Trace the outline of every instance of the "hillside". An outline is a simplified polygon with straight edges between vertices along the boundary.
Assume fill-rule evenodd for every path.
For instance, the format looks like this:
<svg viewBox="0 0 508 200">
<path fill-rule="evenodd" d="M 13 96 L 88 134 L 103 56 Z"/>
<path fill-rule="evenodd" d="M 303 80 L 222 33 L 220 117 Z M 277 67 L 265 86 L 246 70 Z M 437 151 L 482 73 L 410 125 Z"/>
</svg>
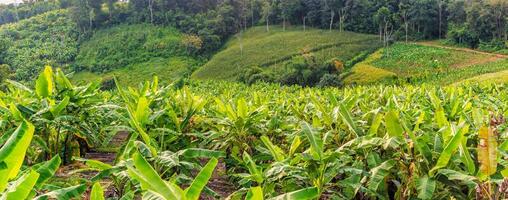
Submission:
<svg viewBox="0 0 508 200">
<path fill-rule="evenodd" d="M 175 80 L 190 74 L 195 67 L 198 66 L 200 59 L 190 53 L 182 43 L 184 35 L 174 28 L 157 26 L 146 24 L 140 24 L 136 25 L 121 25 L 106 29 L 101 30 L 94 34 L 92 38 L 81 45 L 74 67 L 78 72 L 73 78 L 74 81 L 87 81 L 102 78 L 107 78 L 115 76 L 123 83 L 130 85 L 134 85 L 140 82 L 151 79 L 153 75 L 158 75 L 163 80 Z"/>
<path fill-rule="evenodd" d="M 346 83 L 353 84 L 369 84 L 373 83 L 386 82 L 425 83 L 448 84 L 456 82 L 482 74 L 496 72 L 501 70 L 508 69 L 508 61 L 505 57 L 501 56 L 464 49 L 444 48 L 446 47 L 415 44 L 396 43 L 388 48 L 380 50 L 375 53 L 370 55 L 365 61 L 354 66 L 352 70 L 354 73 L 346 79 Z"/>
<path fill-rule="evenodd" d="M 508 83 L 508 70 L 503 70 L 505 71 L 501 71 L 492 73 L 488 73 L 473 77 L 459 83 L 468 82 L 481 82 L 500 83 Z M 508 64 L 508 62 L 505 63 Z"/>
<path fill-rule="evenodd" d="M 311 29 L 304 31 L 302 27 L 293 27 L 283 31 L 281 27 L 275 26 L 271 26 L 269 32 L 266 32 L 265 27 L 255 27 L 235 36 L 225 45 L 224 49 L 211 58 L 211 60 L 195 72 L 192 77 L 196 79 L 210 79 L 237 80 L 244 70 L 250 67 L 260 67 L 266 70 L 273 70 L 284 65 L 284 62 L 295 56 L 300 55 L 304 52 L 311 52 L 319 62 L 325 62 L 335 57 L 344 63 L 363 51 L 373 51 L 381 46 L 376 36 L 346 32 Z"/>
<path fill-rule="evenodd" d="M 20 21 L 16 23 L 7 24 L 0 26 L 0 64 L 7 64 L 13 72 L 16 79 L 23 80 L 28 80 L 34 78 L 37 74 L 45 65 L 60 66 L 64 67 L 71 62 L 77 54 L 78 48 L 76 28 L 76 24 L 70 19 L 68 10 L 55 10 Z"/>
</svg>

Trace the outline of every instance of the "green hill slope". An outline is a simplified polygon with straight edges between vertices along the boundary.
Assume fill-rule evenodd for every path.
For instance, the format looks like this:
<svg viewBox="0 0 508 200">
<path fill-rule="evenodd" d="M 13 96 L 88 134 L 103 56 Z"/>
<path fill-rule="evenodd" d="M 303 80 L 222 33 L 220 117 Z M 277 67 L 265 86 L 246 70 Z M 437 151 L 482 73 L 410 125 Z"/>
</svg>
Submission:
<svg viewBox="0 0 508 200">
<path fill-rule="evenodd" d="M 77 36 L 75 23 L 70 19 L 68 10 L 55 10 L 14 23 L 0 26 L 0 64 L 7 64 L 13 72 L 16 79 L 21 80 L 28 80 L 36 76 L 39 71 L 45 65 L 60 66 L 64 67 L 72 61 L 77 54 Z"/>
<path fill-rule="evenodd" d="M 347 77 L 345 82 L 349 84 L 367 84 L 391 81 L 396 81 L 406 83 L 422 83 L 449 84 L 479 75 L 508 69 L 508 60 L 497 56 L 478 52 L 431 46 L 412 44 L 397 43 L 387 48 L 380 50 L 370 56 L 363 62 L 359 63 L 352 68 L 353 74 Z"/>
<path fill-rule="evenodd" d="M 136 25 L 121 25 L 99 31 L 88 41 L 84 42 L 80 47 L 79 55 L 76 58 L 75 69 L 78 73 L 74 75 L 73 81 L 84 81 L 115 76 L 119 79 L 119 81 L 128 85 L 136 84 L 151 79 L 153 75 L 158 75 L 161 80 L 174 80 L 190 74 L 196 66 L 200 63 L 199 59 L 187 52 L 186 48 L 181 43 L 183 34 L 174 28 L 157 26 L 146 24 L 140 24 Z"/>
<path fill-rule="evenodd" d="M 286 61 L 303 52 L 312 52 L 318 60 L 325 61 L 336 58 L 344 62 L 352 58 L 361 52 L 366 51 L 372 51 L 380 47 L 377 36 L 345 32 L 311 29 L 304 30 L 300 27 L 294 27 L 285 31 L 278 27 L 271 27 L 270 32 L 266 32 L 264 27 L 254 27 L 242 34 L 238 34 L 226 44 L 224 50 L 213 56 L 211 60 L 195 72 L 192 77 L 196 79 L 215 79 L 236 80 L 243 72 L 247 68 L 257 66 L 267 69 L 280 67 Z"/>
</svg>

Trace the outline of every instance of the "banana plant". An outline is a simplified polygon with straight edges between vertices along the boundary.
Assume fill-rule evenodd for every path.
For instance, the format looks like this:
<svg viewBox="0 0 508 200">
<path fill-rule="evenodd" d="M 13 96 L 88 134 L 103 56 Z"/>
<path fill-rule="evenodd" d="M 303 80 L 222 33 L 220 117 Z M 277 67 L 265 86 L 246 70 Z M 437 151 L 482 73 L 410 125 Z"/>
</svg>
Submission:
<svg viewBox="0 0 508 200">
<path fill-rule="evenodd" d="M 246 151 L 251 152 L 256 138 L 262 130 L 262 124 L 266 122 L 265 119 L 268 113 L 265 106 L 258 106 L 253 104 L 249 104 L 246 99 L 239 97 L 236 102 L 232 103 L 225 102 L 219 99 L 215 99 L 216 106 L 215 109 L 216 114 L 215 119 L 215 125 L 213 125 L 216 130 L 211 132 L 206 138 L 213 144 L 213 149 L 219 149 L 227 151 L 230 156 L 241 163 L 241 152 Z"/>
<path fill-rule="evenodd" d="M 43 156 L 32 155 L 33 162 L 40 160 L 49 160 L 51 155 L 58 154 L 62 157 L 65 164 L 68 164 L 72 155 L 83 154 L 86 149 L 100 143 L 100 137 L 106 135 L 102 131 L 110 121 L 105 118 L 101 117 L 103 109 L 108 110 L 110 109 L 100 106 L 105 100 L 99 92 L 99 85 L 93 83 L 81 87 L 75 86 L 69 81 L 64 73 L 58 68 L 55 73 L 50 66 L 46 66 L 35 82 L 35 86 L 34 91 L 14 81 L 8 81 L 10 84 L 8 88 L 11 93 L 23 93 L 23 97 L 16 96 L 3 98 L 3 102 L 8 100 L 9 104 L 0 106 L 10 111 L 11 119 L 15 121 L 20 121 L 27 119 L 33 122 L 37 130 L 35 137 L 37 150 L 30 150 L 31 155 L 39 152 L 43 152 Z M 17 99 L 24 99 L 22 102 Z"/>
<path fill-rule="evenodd" d="M 38 190 L 42 189 L 47 181 L 52 178 L 59 166 L 60 166 L 61 160 L 59 156 L 55 156 L 49 161 L 32 166 L 24 171 L 20 171 L 27 150 L 33 137 L 35 128 L 32 124 L 24 120 L 20 125 L 9 137 L 4 145 L 0 149 L 0 199 L 46 199 L 49 197 L 61 197 L 72 198 L 80 196 L 85 191 L 86 187 L 85 185 L 80 185 L 75 187 L 65 188 L 48 192 L 36 197 Z M 56 198 L 60 200 L 65 198 Z"/>
<path fill-rule="evenodd" d="M 141 187 L 143 198 L 152 198 L 172 200 L 198 200 L 202 192 L 211 176 L 218 162 L 217 158 L 211 158 L 188 187 L 183 189 L 172 181 L 164 181 L 155 170 L 139 152 L 137 152 L 132 155 L 132 161 L 127 163 L 128 172 L 130 177 L 135 180 L 138 181 Z"/>
</svg>

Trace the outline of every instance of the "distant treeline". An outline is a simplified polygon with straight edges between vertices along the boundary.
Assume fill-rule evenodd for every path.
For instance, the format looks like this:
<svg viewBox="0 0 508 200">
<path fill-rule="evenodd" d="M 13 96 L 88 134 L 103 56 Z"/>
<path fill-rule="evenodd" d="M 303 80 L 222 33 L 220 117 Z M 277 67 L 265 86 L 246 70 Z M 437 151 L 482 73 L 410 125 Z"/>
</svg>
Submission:
<svg viewBox="0 0 508 200">
<path fill-rule="evenodd" d="M 299 25 L 330 29 L 335 29 L 365 33 L 378 34 L 383 41 L 448 38 L 452 42 L 475 48 L 482 44 L 504 45 L 504 41 L 508 39 L 508 0 L 502 0 L 130 0 L 126 1 L 108 0 L 61 0 L 57 2 L 60 7 L 73 9 L 73 18 L 77 23 L 82 37 L 87 37 L 94 29 L 121 23 L 151 23 L 161 25 L 175 26 L 184 32 L 197 35 L 203 40 L 204 46 L 203 51 L 209 51 L 219 48 L 224 40 L 233 34 L 251 26 L 262 25 L 267 25 L 279 24 L 283 26 Z M 49 1 L 44 2 L 27 2 L 17 8 L 13 6 L 0 7 L 0 24 L 21 19 L 40 12 L 45 9 L 49 9 L 56 4 Z M 32 5 L 33 11 L 27 13 L 28 9 Z"/>
</svg>

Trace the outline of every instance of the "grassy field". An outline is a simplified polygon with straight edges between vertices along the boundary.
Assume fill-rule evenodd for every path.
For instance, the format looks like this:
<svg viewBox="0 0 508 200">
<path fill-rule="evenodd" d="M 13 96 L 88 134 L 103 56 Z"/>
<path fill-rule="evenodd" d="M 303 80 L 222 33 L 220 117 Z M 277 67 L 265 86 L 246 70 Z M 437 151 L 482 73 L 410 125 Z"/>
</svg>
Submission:
<svg viewBox="0 0 508 200">
<path fill-rule="evenodd" d="M 140 24 L 136 25 L 121 25 L 99 31 L 90 40 L 83 43 L 77 57 L 75 66 L 81 70 L 72 77 L 73 82 L 78 82 L 103 79 L 104 80 L 116 77 L 121 84 L 132 86 L 150 79 L 157 74 L 162 81 L 170 82 L 190 75 L 194 69 L 202 63 L 199 59 L 192 56 L 187 53 L 185 48 L 181 45 L 182 33 L 175 29 L 170 27 L 155 26 L 147 24 Z"/>
<path fill-rule="evenodd" d="M 370 55 L 368 59 L 354 66 L 352 70 L 353 74 L 346 79 L 346 83 L 365 84 L 375 83 L 388 80 L 393 82 L 393 76 L 398 77 L 398 82 L 413 83 L 451 84 L 468 78 L 487 73 L 497 72 L 503 70 L 508 69 L 508 60 L 494 55 L 465 50 L 459 50 L 434 46 L 427 46 L 423 45 L 398 43 Z"/>
<path fill-rule="evenodd" d="M 472 82 L 470 83 L 477 82 L 484 82 L 503 83 L 508 83 L 508 70 L 503 70 L 505 71 L 499 71 L 499 72 L 483 74 L 466 80 L 462 82 Z"/>
<path fill-rule="evenodd" d="M 305 31 L 300 27 L 293 27 L 283 31 L 281 27 L 274 26 L 270 28 L 270 32 L 266 32 L 265 27 L 255 27 L 250 29 L 244 33 L 236 35 L 225 45 L 224 49 L 217 54 L 206 64 L 194 73 L 192 77 L 196 79 L 217 79 L 236 80 L 245 68 L 254 66 L 269 67 L 276 66 L 303 52 L 312 52 L 320 60 L 325 61 L 333 58 L 337 58 L 345 62 L 359 53 L 363 51 L 372 51 L 379 48 L 380 44 L 376 36 L 346 32 L 331 31 L 314 29 L 308 29 Z"/>
<path fill-rule="evenodd" d="M 167 58 L 175 56 L 186 56 L 185 48 L 182 47 L 181 42 L 182 34 L 177 30 L 173 28 L 156 26 L 145 24 L 139 24 L 137 25 L 122 25 L 107 29 L 101 30 L 94 34 L 92 38 L 81 45 L 79 53 L 76 59 L 76 66 L 80 68 L 95 72 L 104 73 L 116 69 L 125 67 L 132 64 L 136 64 L 146 62 L 155 57 L 160 57 Z"/>
<path fill-rule="evenodd" d="M 379 50 L 374 53 L 370 55 L 363 61 L 355 65 L 351 70 L 352 73 L 348 76 L 346 78 L 344 81 L 347 85 L 366 84 L 371 84 L 383 82 L 396 79 L 397 75 L 393 72 L 383 69 L 372 66 L 372 62 L 381 59 L 382 55 L 382 50 Z"/>
<path fill-rule="evenodd" d="M 105 73 L 95 73 L 87 71 L 77 73 L 72 76 L 72 81 L 76 83 L 94 81 L 104 80 L 116 77 L 121 85 L 130 86 L 134 86 L 147 80 L 151 80 L 154 75 L 156 75 L 160 78 L 161 82 L 171 82 L 187 76 L 192 72 L 193 67 L 198 66 L 200 61 L 187 57 L 176 57 L 172 58 L 153 58 L 149 61 L 130 65 L 126 67 L 118 69 Z"/>
</svg>

